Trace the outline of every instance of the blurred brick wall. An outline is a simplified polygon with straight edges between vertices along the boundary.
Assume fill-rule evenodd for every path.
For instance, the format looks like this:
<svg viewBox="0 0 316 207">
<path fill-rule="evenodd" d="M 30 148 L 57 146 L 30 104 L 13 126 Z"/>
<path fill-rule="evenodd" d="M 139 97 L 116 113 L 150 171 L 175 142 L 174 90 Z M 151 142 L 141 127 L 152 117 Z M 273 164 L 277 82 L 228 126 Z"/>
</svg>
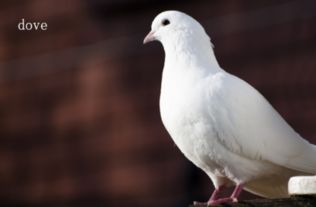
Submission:
<svg viewBox="0 0 316 207">
<path fill-rule="evenodd" d="M 149 30 L 151 22 L 155 15 L 164 9 L 176 9 L 184 11 L 198 19 L 205 27 L 212 39 L 219 62 L 224 69 L 243 78 L 262 92 L 299 133 L 316 144 L 316 90 L 316 16 L 315 12 L 316 4 L 312 1 L 147 1 L 138 0 L 128 1 L 75 0 L 59 1 L 48 0 L 10 1 L 0 2 L 0 204 L 54 204 L 58 206 L 80 205 L 93 206 L 124 206 L 184 206 L 193 199 L 200 200 L 206 199 L 212 188 L 210 181 L 203 173 L 195 169 L 179 152 L 164 129 L 160 120 L 158 106 L 161 71 L 163 64 L 163 51 L 159 43 L 142 46 L 142 39 Z M 16 26 L 21 17 L 31 21 L 47 21 L 49 31 L 18 32 Z"/>
</svg>

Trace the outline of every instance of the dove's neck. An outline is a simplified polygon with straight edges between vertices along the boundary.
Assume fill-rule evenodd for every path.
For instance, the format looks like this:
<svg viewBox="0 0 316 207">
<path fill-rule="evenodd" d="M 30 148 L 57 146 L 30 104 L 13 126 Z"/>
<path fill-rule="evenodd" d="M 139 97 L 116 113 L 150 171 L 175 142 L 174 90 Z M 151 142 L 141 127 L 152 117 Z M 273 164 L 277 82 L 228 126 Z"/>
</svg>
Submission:
<svg viewBox="0 0 316 207">
<path fill-rule="evenodd" d="M 190 70 L 192 69 L 201 71 L 196 71 L 204 74 L 215 73 L 222 70 L 219 65 L 214 54 L 211 41 L 207 35 L 205 35 L 198 38 L 192 38 L 188 37 L 182 38 L 174 38 L 176 39 L 169 38 L 170 42 L 165 42 L 163 45 L 165 52 L 165 68 L 173 68 L 173 70 L 176 68 L 181 68 L 182 72 L 185 72 L 182 70 Z"/>
</svg>

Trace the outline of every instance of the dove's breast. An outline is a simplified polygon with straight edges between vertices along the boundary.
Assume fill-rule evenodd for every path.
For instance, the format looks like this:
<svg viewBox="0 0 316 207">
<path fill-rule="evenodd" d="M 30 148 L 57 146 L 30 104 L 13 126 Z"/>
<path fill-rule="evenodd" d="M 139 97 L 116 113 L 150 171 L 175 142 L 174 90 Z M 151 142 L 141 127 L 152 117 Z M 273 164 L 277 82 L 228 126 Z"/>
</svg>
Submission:
<svg viewBox="0 0 316 207">
<path fill-rule="evenodd" d="M 209 90 L 204 90 L 203 87 L 208 87 L 203 84 L 205 80 L 204 79 L 196 80 L 190 75 L 188 79 L 182 76 L 181 80 L 178 79 L 171 81 L 164 77 L 162 84 L 160 100 L 160 111 L 162 120 L 167 130 L 178 147 L 186 157 L 196 165 L 206 171 L 213 171 L 212 173 L 220 174 L 221 168 L 217 163 L 218 157 L 221 154 L 220 149 L 215 147 L 217 144 L 217 132 L 213 126 L 214 124 L 212 114 L 207 111 L 208 109 L 205 104 L 210 95 Z M 214 95 L 216 93 L 216 87 L 214 86 Z M 209 107 L 212 107 L 212 103 L 209 103 Z"/>
</svg>

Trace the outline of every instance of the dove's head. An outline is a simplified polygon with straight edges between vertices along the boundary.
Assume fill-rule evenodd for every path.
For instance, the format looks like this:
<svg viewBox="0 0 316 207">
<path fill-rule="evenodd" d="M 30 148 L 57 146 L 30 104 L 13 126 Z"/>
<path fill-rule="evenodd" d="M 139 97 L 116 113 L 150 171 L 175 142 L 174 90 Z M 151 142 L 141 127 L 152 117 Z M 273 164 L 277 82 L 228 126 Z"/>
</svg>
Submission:
<svg viewBox="0 0 316 207">
<path fill-rule="evenodd" d="M 213 47 L 209 37 L 200 23 L 187 14 L 177 11 L 165 11 L 156 16 L 151 25 L 151 30 L 144 40 L 143 44 L 156 40 L 161 42 L 164 48 L 166 56 L 165 62 L 176 61 L 181 61 L 185 64 L 196 64 L 200 65 L 211 64 L 218 67 L 218 64 L 214 54 Z"/>
<path fill-rule="evenodd" d="M 145 44 L 152 41 L 157 40 L 163 44 L 164 48 L 168 50 L 167 47 L 173 48 L 182 47 L 181 49 L 189 45 L 190 47 L 195 46 L 199 50 L 203 47 L 207 47 L 212 48 L 209 36 L 206 33 L 204 29 L 199 22 L 190 16 L 182 12 L 176 11 L 164 11 L 156 16 L 152 23 L 150 32 L 145 38 L 143 42 Z"/>
<path fill-rule="evenodd" d="M 167 40 L 171 39 L 175 36 L 180 36 L 189 31 L 197 28 L 199 30 L 203 30 L 203 29 L 199 23 L 191 17 L 187 15 L 184 13 L 177 11 L 165 11 L 156 16 L 152 23 L 150 33 L 146 36 L 144 40 L 144 44 L 152 41 L 157 40 L 163 43 Z"/>
</svg>

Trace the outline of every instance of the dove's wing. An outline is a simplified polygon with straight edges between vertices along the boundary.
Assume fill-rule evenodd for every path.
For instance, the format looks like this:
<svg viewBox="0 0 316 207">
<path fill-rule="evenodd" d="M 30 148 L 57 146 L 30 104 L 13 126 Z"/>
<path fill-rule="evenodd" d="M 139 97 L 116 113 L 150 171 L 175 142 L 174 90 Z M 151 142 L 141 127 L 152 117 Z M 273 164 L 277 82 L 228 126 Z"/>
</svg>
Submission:
<svg viewBox="0 0 316 207">
<path fill-rule="evenodd" d="M 305 140 L 293 130 L 279 114 L 257 90 L 244 81 L 232 75 L 226 73 L 222 77 L 220 81 L 221 88 L 217 96 L 218 101 L 217 106 L 222 106 L 215 111 L 217 119 L 216 125 L 221 143 L 228 149 L 233 152 L 248 158 L 256 160 L 266 160 L 282 166 L 300 171 L 311 173 L 316 173 L 316 147 Z M 223 128 L 220 126 L 226 126 Z"/>
</svg>

